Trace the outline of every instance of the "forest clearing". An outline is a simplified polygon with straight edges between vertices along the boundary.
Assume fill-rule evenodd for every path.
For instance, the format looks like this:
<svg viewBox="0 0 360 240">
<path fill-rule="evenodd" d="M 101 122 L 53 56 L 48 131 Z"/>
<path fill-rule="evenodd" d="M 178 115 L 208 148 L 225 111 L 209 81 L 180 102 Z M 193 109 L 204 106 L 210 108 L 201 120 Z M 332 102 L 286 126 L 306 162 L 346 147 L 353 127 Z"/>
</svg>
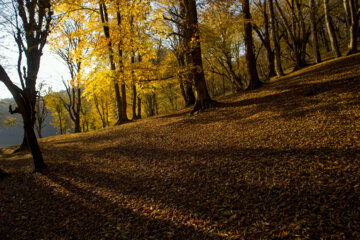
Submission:
<svg viewBox="0 0 360 240">
<path fill-rule="evenodd" d="M 39 143 L 47 166 L 42 172 L 32 173 L 33 165 L 31 155 L 27 153 L 10 154 L 14 148 L 1 149 L 0 167 L 12 175 L 0 180 L 0 239 L 360 239 L 360 53 L 348 57 L 342 57 L 304 68 L 281 78 L 276 78 L 258 89 L 234 94 L 219 98 L 212 107 L 194 115 L 189 115 L 191 108 L 90 132 L 65 135 L 40 139 Z"/>
</svg>

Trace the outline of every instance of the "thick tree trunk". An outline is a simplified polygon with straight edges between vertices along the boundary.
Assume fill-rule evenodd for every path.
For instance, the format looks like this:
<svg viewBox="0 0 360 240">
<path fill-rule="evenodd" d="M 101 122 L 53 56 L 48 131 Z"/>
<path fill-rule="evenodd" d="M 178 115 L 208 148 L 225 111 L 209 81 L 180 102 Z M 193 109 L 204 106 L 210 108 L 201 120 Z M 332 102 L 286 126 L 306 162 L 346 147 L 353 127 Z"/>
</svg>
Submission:
<svg viewBox="0 0 360 240">
<path fill-rule="evenodd" d="M 270 78 L 277 75 L 275 69 L 275 58 L 274 51 L 267 51 L 268 66 L 268 78 Z"/>
<path fill-rule="evenodd" d="M 312 45 L 313 54 L 315 61 L 315 63 L 320 63 L 321 61 L 321 55 L 320 55 L 318 39 L 316 21 L 316 11 L 315 0 L 311 0 L 311 7 L 310 5 L 311 11 L 310 15 L 311 23 L 311 27 Z"/>
<path fill-rule="evenodd" d="M 303 51 L 298 45 L 294 44 L 294 48 L 295 48 L 294 52 L 293 52 L 295 56 L 294 55 L 295 59 L 295 66 L 293 70 L 293 71 L 298 70 L 306 66 L 306 63 L 304 57 L 305 55 Z"/>
<path fill-rule="evenodd" d="M 34 129 L 35 121 L 35 108 L 37 95 L 35 91 L 37 76 L 40 66 L 40 61 L 50 28 L 53 13 L 50 2 L 45 0 L 41 1 L 16 1 L 17 9 L 15 9 L 16 13 L 16 18 L 19 16 L 22 20 L 21 27 L 16 29 L 15 39 L 17 43 L 19 50 L 18 69 L 21 69 L 21 64 L 22 54 L 24 53 L 26 57 L 26 73 L 19 72 L 20 83 L 22 88 L 20 88 L 13 83 L 6 72 L 0 64 L 0 81 L 4 83 L 13 96 L 18 107 L 13 111 L 10 105 L 10 113 L 20 113 L 23 119 L 25 135 L 33 157 L 35 171 L 40 171 L 45 168 L 45 164 L 37 140 Z"/>
<path fill-rule="evenodd" d="M 195 104 L 195 96 L 193 91 L 191 82 L 188 81 L 184 83 L 186 99 L 185 104 L 186 107 L 191 106 Z"/>
<path fill-rule="evenodd" d="M 270 15 L 271 27 L 271 34 L 272 40 L 274 44 L 275 65 L 275 67 L 276 73 L 278 77 L 284 76 L 284 74 L 281 63 L 281 56 L 279 39 L 278 34 L 277 27 L 274 10 L 273 0 L 269 0 Z"/>
<path fill-rule="evenodd" d="M 191 68 L 192 80 L 193 78 L 196 94 L 196 99 L 194 107 L 191 113 L 204 109 L 209 108 L 213 100 L 210 98 L 206 84 L 203 67 L 201 52 L 199 32 L 196 4 L 196 0 L 184 0 L 185 14 L 185 19 L 186 29 L 185 31 L 187 48 L 189 51 L 191 58 L 190 66 Z"/>
<path fill-rule="evenodd" d="M 253 44 L 252 29 L 250 9 L 249 0 L 244 0 L 243 3 L 244 25 L 244 37 L 246 57 L 247 68 L 249 79 L 249 89 L 255 89 L 261 86 L 262 83 L 259 79 L 256 67 L 256 61 L 253 49 Z"/>
<path fill-rule="evenodd" d="M 341 55 L 341 54 L 338 43 L 337 38 L 335 34 L 335 30 L 333 25 L 331 17 L 329 14 L 328 4 L 329 0 L 324 0 L 324 9 L 325 19 L 328 31 L 328 33 L 331 44 L 332 49 L 335 57 L 340 57 Z"/>
<path fill-rule="evenodd" d="M 25 89 L 22 95 L 23 99 L 21 102 L 17 102 L 18 106 L 19 112 L 22 116 L 24 125 L 24 130 L 26 138 L 27 144 L 30 150 L 33 157 L 34 167 L 34 171 L 41 171 L 46 167 L 43 158 L 35 133 L 34 129 L 35 119 L 35 111 L 36 97 L 36 93 L 34 93 L 29 89 Z"/>
<path fill-rule="evenodd" d="M 263 42 L 265 47 L 267 51 L 268 69 L 268 78 L 270 78 L 274 76 L 276 76 L 275 65 L 274 51 L 271 49 L 270 34 L 270 28 L 269 19 L 267 11 L 267 1 L 265 0 L 263 4 L 263 8 L 264 28 L 264 40 Z"/>
<path fill-rule="evenodd" d="M 31 123 L 26 123 L 24 118 L 24 129 L 26 133 L 28 144 L 33 157 L 34 163 L 34 171 L 39 171 L 43 170 L 46 166 L 43 159 L 42 154 L 40 150 L 36 136 L 33 128 L 31 127 Z"/>
</svg>

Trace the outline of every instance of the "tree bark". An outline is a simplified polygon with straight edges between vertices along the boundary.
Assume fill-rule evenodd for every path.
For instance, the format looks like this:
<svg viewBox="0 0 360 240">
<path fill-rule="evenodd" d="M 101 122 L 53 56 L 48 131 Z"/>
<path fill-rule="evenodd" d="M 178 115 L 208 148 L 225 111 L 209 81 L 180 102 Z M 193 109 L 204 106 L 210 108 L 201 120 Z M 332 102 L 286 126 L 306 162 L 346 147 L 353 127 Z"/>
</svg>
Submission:
<svg viewBox="0 0 360 240">
<path fill-rule="evenodd" d="M 313 54 L 315 61 L 315 63 L 320 63 L 321 61 L 321 57 L 319 49 L 318 37 L 317 33 L 316 16 L 316 11 L 315 0 L 311 0 L 310 5 L 311 5 L 310 8 L 311 14 L 310 12 L 311 27 L 312 45 Z"/>
<path fill-rule="evenodd" d="M 108 15 L 107 11 L 106 4 L 101 1 L 99 4 L 101 21 L 102 21 L 104 34 L 106 39 L 108 40 L 108 47 L 109 55 L 110 67 L 111 71 L 115 71 L 116 70 L 116 66 L 114 60 L 114 53 L 111 40 L 110 37 L 110 31 L 108 23 Z M 121 97 L 119 84 L 116 82 L 114 82 L 114 86 L 116 102 L 117 106 L 118 118 L 116 125 L 120 124 L 122 121 L 122 116 L 123 112 L 122 107 L 122 101 Z"/>
<path fill-rule="evenodd" d="M 274 51 L 271 47 L 270 34 L 270 30 L 269 17 L 267 11 L 267 1 L 264 1 L 262 5 L 262 11 L 264 22 L 264 34 L 262 35 L 259 29 L 254 24 L 254 28 L 259 37 L 266 49 L 267 54 L 268 66 L 268 78 L 270 78 L 274 76 L 276 76 L 275 65 Z M 262 2 L 258 3 L 261 4 L 261 3 Z"/>
<path fill-rule="evenodd" d="M 275 67 L 276 73 L 278 77 L 284 76 L 284 74 L 281 63 L 281 58 L 280 45 L 279 40 L 277 27 L 274 10 L 273 0 L 269 0 L 270 15 L 271 27 L 271 35 L 274 46 L 275 63 Z"/>
<path fill-rule="evenodd" d="M 141 117 L 141 99 L 142 98 L 138 97 L 137 102 L 137 118 L 140 119 L 141 119 L 142 115 Z"/>
<path fill-rule="evenodd" d="M 196 0 L 184 0 L 185 16 L 185 21 L 186 27 L 185 31 L 187 48 L 191 57 L 190 59 L 190 63 L 192 78 L 194 83 L 196 94 L 196 99 L 194 107 L 191 113 L 193 113 L 203 109 L 209 108 L 213 100 L 210 98 L 206 84 L 203 67 L 201 52 L 199 31 L 196 4 Z"/>
<path fill-rule="evenodd" d="M 357 42 L 359 23 L 359 13 L 357 12 L 358 10 L 358 1 L 356 0 L 343 0 L 347 2 L 348 2 L 348 6 L 349 6 L 347 15 L 348 14 L 349 15 L 348 19 L 350 19 L 349 34 L 349 43 L 347 55 L 353 54 L 357 52 Z"/>
<path fill-rule="evenodd" d="M 185 103 L 185 107 L 192 106 L 195 102 L 195 96 L 192 88 L 192 84 L 190 78 L 189 80 L 191 74 L 185 73 L 187 74 L 181 74 L 181 76 L 179 76 L 180 85 L 182 93 Z M 184 51 L 181 51 L 181 52 L 177 54 L 178 66 L 181 68 L 186 68 L 185 55 Z M 187 55 L 188 62 L 190 62 L 190 55 Z M 188 76 L 184 79 L 183 75 Z"/>
<path fill-rule="evenodd" d="M 133 82 L 132 85 L 132 120 L 138 119 L 137 118 L 136 110 L 137 106 L 137 95 L 136 86 Z"/>
<path fill-rule="evenodd" d="M 251 17 L 249 0 L 243 0 L 243 4 L 244 24 L 244 37 L 246 57 L 247 68 L 249 79 L 249 89 L 255 89 L 261 86 L 262 84 L 260 80 L 259 79 L 256 67 L 256 61 L 253 49 L 252 25 L 251 21 Z"/>
<path fill-rule="evenodd" d="M 26 113 L 24 116 L 23 114 L 24 126 L 24 131 L 26 132 L 27 140 L 29 147 L 33 157 L 34 163 L 34 170 L 36 171 L 40 171 L 46 167 L 46 166 L 44 162 L 40 148 L 38 144 L 38 142 L 30 119 L 27 119 Z"/>
<path fill-rule="evenodd" d="M 324 11 L 326 24 L 328 31 L 328 33 L 331 44 L 332 49 L 335 57 L 341 57 L 341 53 L 339 47 L 336 35 L 335 34 L 335 30 L 332 21 L 330 14 L 329 16 L 329 11 L 328 6 L 329 0 L 324 0 Z"/>
<path fill-rule="evenodd" d="M 19 49 L 18 69 L 21 65 L 22 52 L 26 57 L 26 74 L 24 69 L 24 74 L 19 73 L 19 76 L 22 88 L 17 87 L 11 80 L 6 72 L 0 64 L 0 81 L 4 83 L 12 95 L 18 107 L 13 111 L 10 105 L 10 113 L 20 113 L 23 119 L 25 135 L 33 157 L 35 171 L 40 171 L 46 167 L 37 140 L 34 130 L 35 119 L 36 91 L 35 89 L 37 77 L 40 66 L 40 61 L 47 38 L 50 31 L 50 26 L 52 19 L 51 5 L 49 0 L 36 1 L 25 0 L 27 1 L 16 1 L 16 18 L 21 18 L 22 24 L 21 26 L 16 25 L 15 31 L 17 33 L 14 37 Z M 16 23 L 21 19 L 17 19 Z"/>
</svg>

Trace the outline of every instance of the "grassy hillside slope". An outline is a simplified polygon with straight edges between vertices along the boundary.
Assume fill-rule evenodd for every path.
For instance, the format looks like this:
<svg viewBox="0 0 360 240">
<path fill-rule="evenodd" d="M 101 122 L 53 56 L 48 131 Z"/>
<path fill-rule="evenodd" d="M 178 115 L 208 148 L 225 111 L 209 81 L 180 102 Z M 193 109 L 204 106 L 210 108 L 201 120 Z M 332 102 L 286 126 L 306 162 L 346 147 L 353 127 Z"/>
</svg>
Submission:
<svg viewBox="0 0 360 240">
<path fill-rule="evenodd" d="M 260 89 L 233 95 L 220 99 L 216 107 L 197 115 L 188 116 L 189 109 L 94 132 L 52 137 L 41 140 L 41 145 L 48 168 L 45 172 L 33 174 L 30 155 L 9 155 L 12 149 L 2 149 L 0 167 L 13 174 L 0 181 L 0 239 L 222 239 L 359 239 L 360 233 L 360 54 L 309 67 L 267 84 Z"/>
</svg>

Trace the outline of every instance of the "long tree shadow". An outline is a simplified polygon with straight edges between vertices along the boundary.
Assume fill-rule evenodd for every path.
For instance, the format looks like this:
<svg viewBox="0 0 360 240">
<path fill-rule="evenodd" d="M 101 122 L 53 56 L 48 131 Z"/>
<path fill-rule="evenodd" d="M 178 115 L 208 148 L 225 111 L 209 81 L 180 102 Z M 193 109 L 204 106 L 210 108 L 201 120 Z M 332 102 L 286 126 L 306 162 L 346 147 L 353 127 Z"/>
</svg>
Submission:
<svg viewBox="0 0 360 240">
<path fill-rule="evenodd" d="M 123 207 L 119 204 L 115 203 L 106 197 L 97 195 L 65 181 L 59 173 L 52 173 L 48 172 L 42 178 L 44 182 L 40 182 L 30 175 L 24 176 L 18 175 L 13 177 L 7 182 L 2 182 L 1 184 L 20 184 L 20 188 L 28 190 L 19 193 L 15 196 L 10 196 L 2 195 L 0 199 L 5 200 L 0 203 L 1 210 L 0 219 L 0 238 L 3 239 L 216 239 L 216 237 L 212 237 L 201 231 L 197 230 L 193 227 L 174 223 L 170 220 L 163 220 L 154 218 L 150 216 L 144 216 L 130 208 Z"/>
<path fill-rule="evenodd" d="M 64 182 L 62 176 L 79 182 L 106 189 L 115 194 L 127 195 L 129 199 L 140 199 L 144 202 L 160 204 L 160 208 L 174 208 L 175 216 L 177 211 L 196 216 L 218 231 L 241 231 L 247 229 L 258 238 L 265 232 L 255 234 L 256 229 L 264 227 L 278 233 L 284 228 L 292 232 L 293 236 L 306 233 L 312 238 L 319 238 L 325 233 L 335 233 L 340 230 L 348 239 L 358 225 L 360 214 L 353 211 L 360 199 L 358 189 L 354 191 L 357 180 L 352 178 L 358 169 L 337 168 L 332 159 L 348 159 L 343 164 L 355 164 L 360 150 L 354 149 L 341 150 L 328 148 L 318 149 L 290 149 L 286 150 L 266 149 L 249 149 L 233 148 L 218 150 L 213 146 L 212 150 L 186 151 L 174 151 L 158 149 L 144 149 L 126 147 L 117 147 L 118 155 L 129 157 L 138 168 L 128 170 L 119 164 L 117 170 L 110 173 L 104 164 L 89 163 L 69 164 L 65 162 L 52 164 L 59 173 L 47 175 L 54 181 L 88 199 L 87 193 Z M 113 161 L 114 156 L 104 155 L 102 161 Z M 329 169 L 316 169 L 316 166 L 328 165 Z M 114 149 L 104 149 L 104 152 L 112 152 Z M 347 226 L 343 223 L 346 218 Z M 265 223 L 266 226 L 258 226 Z"/>
</svg>

